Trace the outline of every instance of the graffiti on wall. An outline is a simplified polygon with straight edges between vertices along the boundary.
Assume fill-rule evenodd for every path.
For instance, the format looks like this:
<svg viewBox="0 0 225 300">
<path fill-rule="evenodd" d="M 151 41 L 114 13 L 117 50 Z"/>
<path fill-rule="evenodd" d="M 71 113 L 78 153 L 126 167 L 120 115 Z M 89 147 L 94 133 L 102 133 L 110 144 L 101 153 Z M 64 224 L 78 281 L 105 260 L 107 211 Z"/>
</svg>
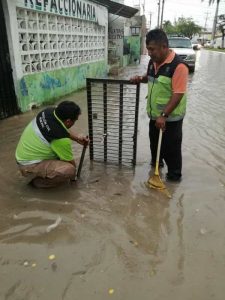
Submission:
<svg viewBox="0 0 225 300">
<path fill-rule="evenodd" d="M 20 82 L 20 89 L 22 96 L 28 96 L 28 92 L 25 80 L 24 79 L 23 77 Z"/>
<path fill-rule="evenodd" d="M 53 88 L 60 87 L 62 86 L 60 80 L 57 79 L 48 75 L 49 74 L 44 74 L 43 79 L 40 83 L 40 87 L 43 89 L 49 89 Z"/>
<path fill-rule="evenodd" d="M 88 64 L 84 64 L 76 67 L 66 68 L 56 70 L 47 72 L 43 72 L 26 75 L 19 81 L 19 105 L 21 110 L 25 111 L 29 110 L 30 103 L 40 105 L 44 102 L 51 101 L 52 99 L 56 99 L 60 97 L 73 92 L 81 88 L 85 87 L 87 77 L 101 77 L 106 76 L 107 72 L 107 67 L 105 61 L 99 61 L 99 62 Z"/>
</svg>

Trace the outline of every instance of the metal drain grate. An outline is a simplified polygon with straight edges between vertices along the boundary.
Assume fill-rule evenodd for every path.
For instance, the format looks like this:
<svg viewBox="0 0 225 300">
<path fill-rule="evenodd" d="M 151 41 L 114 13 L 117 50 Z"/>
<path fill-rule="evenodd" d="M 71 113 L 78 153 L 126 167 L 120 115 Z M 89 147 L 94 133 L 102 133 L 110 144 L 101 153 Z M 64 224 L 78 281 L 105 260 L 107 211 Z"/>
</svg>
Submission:
<svg viewBox="0 0 225 300">
<path fill-rule="evenodd" d="M 127 80 L 96 79 L 88 78 L 87 83 L 88 118 L 89 126 L 90 148 L 90 158 L 91 160 L 108 162 L 120 165 L 136 165 L 137 134 L 140 86 L 139 84 L 133 84 Z"/>
</svg>

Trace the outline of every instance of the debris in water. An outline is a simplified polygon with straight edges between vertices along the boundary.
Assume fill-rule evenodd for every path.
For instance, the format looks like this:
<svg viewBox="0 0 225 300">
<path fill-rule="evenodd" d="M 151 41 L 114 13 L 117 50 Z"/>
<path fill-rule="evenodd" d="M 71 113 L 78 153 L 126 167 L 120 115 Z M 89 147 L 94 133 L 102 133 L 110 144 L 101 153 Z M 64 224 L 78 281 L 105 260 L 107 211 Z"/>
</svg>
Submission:
<svg viewBox="0 0 225 300">
<path fill-rule="evenodd" d="M 81 218 L 84 218 L 85 216 L 85 214 L 81 214 Z"/>
<path fill-rule="evenodd" d="M 23 265 L 27 267 L 28 265 L 29 267 L 29 265 L 28 261 L 24 261 L 24 264 Z"/>
<path fill-rule="evenodd" d="M 194 211 L 198 213 L 199 211 L 199 209 L 197 209 Z"/>
<path fill-rule="evenodd" d="M 37 266 L 37 265 L 38 264 L 34 263 L 31 265 L 33 268 Z"/>
<path fill-rule="evenodd" d="M 109 293 L 111 296 L 114 292 L 114 289 L 109 289 Z"/>
<path fill-rule="evenodd" d="M 114 193 L 115 196 L 122 196 L 122 193 Z"/>
<path fill-rule="evenodd" d="M 49 257 L 49 260 L 54 260 L 55 259 L 55 255 L 54 254 L 50 254 L 52 255 L 49 255 L 48 259 Z"/>
<path fill-rule="evenodd" d="M 90 181 L 88 183 L 92 184 L 90 183 L 96 183 L 100 181 L 100 179 L 94 179 Z"/>
<path fill-rule="evenodd" d="M 61 223 L 62 219 L 60 216 L 58 216 L 55 222 L 47 227 L 46 232 L 48 232 L 48 233 L 54 229 Z"/>
<path fill-rule="evenodd" d="M 138 246 L 138 242 L 131 240 L 130 239 L 130 243 L 136 246 Z"/>
<path fill-rule="evenodd" d="M 152 277 L 156 275 L 156 270 L 153 269 L 150 273 L 150 277 Z"/>
<path fill-rule="evenodd" d="M 207 233 L 207 230 L 203 228 L 201 228 L 200 231 L 201 234 L 203 235 Z"/>
</svg>

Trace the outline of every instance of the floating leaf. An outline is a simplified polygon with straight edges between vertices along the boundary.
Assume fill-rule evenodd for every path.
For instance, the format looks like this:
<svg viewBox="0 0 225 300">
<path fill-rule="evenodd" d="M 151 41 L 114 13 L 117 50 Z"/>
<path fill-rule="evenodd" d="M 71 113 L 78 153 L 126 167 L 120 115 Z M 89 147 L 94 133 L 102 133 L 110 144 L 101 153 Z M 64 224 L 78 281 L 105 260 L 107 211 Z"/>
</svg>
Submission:
<svg viewBox="0 0 225 300">
<path fill-rule="evenodd" d="M 109 293 L 111 296 L 114 292 L 114 289 L 109 289 Z"/>
<path fill-rule="evenodd" d="M 49 255 L 48 259 L 49 257 L 49 260 L 54 260 L 55 259 L 55 255 L 54 254 L 50 254 L 52 255 Z"/>
</svg>

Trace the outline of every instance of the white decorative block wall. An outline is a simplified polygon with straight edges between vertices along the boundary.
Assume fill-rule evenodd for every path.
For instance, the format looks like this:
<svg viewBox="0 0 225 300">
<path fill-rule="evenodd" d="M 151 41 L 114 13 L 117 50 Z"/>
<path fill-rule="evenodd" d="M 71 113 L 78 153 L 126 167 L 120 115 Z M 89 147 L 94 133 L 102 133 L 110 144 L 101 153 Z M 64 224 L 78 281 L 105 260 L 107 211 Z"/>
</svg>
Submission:
<svg viewBox="0 0 225 300">
<path fill-rule="evenodd" d="M 22 8 L 16 8 L 19 39 L 19 45 L 22 62 L 22 69 L 24 74 L 53 70 L 60 68 L 64 68 L 74 66 L 81 64 L 94 62 L 105 59 L 106 51 L 106 27 L 98 25 L 97 23 L 89 21 L 77 19 L 72 17 L 66 17 L 42 12 L 38 12 Z"/>
</svg>

